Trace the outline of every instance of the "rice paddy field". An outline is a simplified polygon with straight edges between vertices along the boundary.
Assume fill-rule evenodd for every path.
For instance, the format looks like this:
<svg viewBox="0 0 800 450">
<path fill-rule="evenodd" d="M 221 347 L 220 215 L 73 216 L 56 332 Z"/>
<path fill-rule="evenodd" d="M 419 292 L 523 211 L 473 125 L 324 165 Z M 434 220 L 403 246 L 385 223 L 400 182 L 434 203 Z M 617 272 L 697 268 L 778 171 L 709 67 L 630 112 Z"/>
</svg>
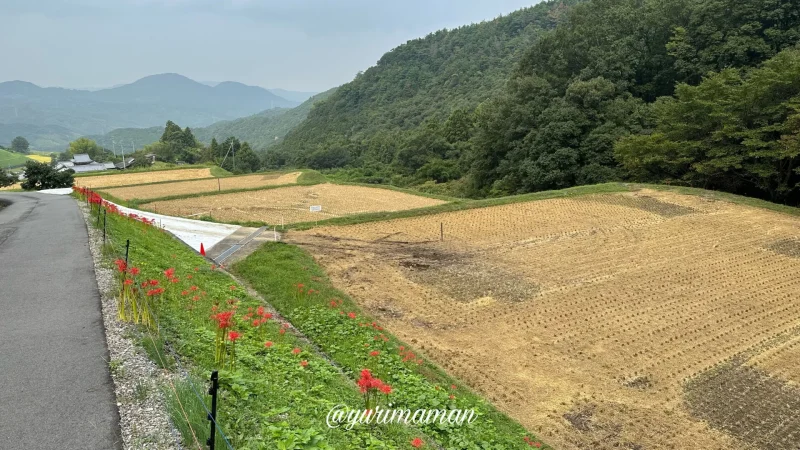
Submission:
<svg viewBox="0 0 800 450">
<path fill-rule="evenodd" d="M 151 185 L 133 186 L 105 189 L 104 192 L 122 200 L 131 200 L 135 199 L 144 200 L 170 196 L 215 192 L 221 190 L 248 189 L 263 187 L 296 184 L 301 172 L 275 173 L 257 174 L 242 176 L 186 181 L 180 181 Z"/>
<path fill-rule="evenodd" d="M 398 337 L 419 347 L 425 354 L 558 449 L 732 449 L 797 450 L 800 438 L 800 218 L 705 197 L 650 190 L 632 192 L 543 200 L 356 225 L 316 227 L 306 231 L 288 231 L 284 240 L 304 247 L 325 268 L 336 286 L 348 293 Z M 162 206 L 183 215 L 206 212 L 218 219 L 273 221 L 279 211 L 298 211 L 293 220 L 308 220 L 302 209 L 317 202 L 339 215 L 375 204 L 368 191 L 341 186 L 324 185 L 310 188 L 289 188 L 229 196 L 211 204 L 183 201 Z M 418 207 L 436 200 L 388 198 L 380 205 Z"/>
<path fill-rule="evenodd" d="M 255 191 L 234 193 L 152 202 L 147 204 L 148 209 L 163 214 L 184 217 L 209 217 L 218 222 L 261 222 L 271 224 L 288 224 L 321 220 L 331 218 L 372 212 L 399 211 L 433 206 L 446 203 L 443 201 L 391 190 L 359 186 L 339 185 L 326 183 L 310 186 L 295 186 Z M 321 212 L 310 212 L 311 206 L 321 206 Z"/>
<path fill-rule="evenodd" d="M 162 170 L 158 171 L 125 173 L 106 175 L 84 176 L 75 178 L 75 186 L 86 187 L 93 189 L 153 183 L 208 178 L 212 178 L 211 169 L 207 168 L 195 168 L 191 169 Z"/>
</svg>

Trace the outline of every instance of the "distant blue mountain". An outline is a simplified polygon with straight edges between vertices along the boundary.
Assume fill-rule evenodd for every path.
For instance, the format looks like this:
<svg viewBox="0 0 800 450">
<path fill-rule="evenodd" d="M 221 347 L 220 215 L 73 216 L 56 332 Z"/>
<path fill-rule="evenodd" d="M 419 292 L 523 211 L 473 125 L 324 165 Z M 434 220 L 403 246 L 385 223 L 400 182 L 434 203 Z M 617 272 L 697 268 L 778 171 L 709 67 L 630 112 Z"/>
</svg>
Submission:
<svg viewBox="0 0 800 450">
<path fill-rule="evenodd" d="M 168 119 L 189 127 L 203 127 L 222 120 L 231 120 L 274 108 L 290 108 L 302 103 L 279 96 L 266 89 L 235 82 L 223 82 L 211 87 L 178 74 L 162 74 L 145 77 L 133 83 L 112 88 L 93 91 L 58 88 L 43 88 L 29 82 L 15 81 L 0 83 L 0 124 L 4 134 L 18 134 L 27 138 L 35 148 L 45 150 L 62 150 L 69 141 L 67 136 L 100 134 L 119 128 L 144 128 L 163 125 Z"/>
</svg>

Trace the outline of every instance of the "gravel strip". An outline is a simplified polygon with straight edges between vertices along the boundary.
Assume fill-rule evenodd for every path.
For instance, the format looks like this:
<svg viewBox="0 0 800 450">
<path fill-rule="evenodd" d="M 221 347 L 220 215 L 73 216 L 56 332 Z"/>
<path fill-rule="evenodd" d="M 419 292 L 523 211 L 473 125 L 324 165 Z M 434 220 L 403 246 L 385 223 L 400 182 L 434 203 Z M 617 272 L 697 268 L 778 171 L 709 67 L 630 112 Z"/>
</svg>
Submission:
<svg viewBox="0 0 800 450">
<path fill-rule="evenodd" d="M 155 449 L 182 449 L 180 434 L 170 421 L 161 387 L 167 384 L 177 376 L 160 369 L 153 363 L 135 339 L 139 333 L 132 325 L 118 322 L 116 301 L 114 294 L 117 288 L 114 281 L 114 272 L 110 263 L 102 259 L 102 232 L 93 227 L 90 221 L 89 210 L 84 203 L 78 202 L 87 223 L 90 248 L 93 257 L 98 285 L 101 296 L 103 318 L 110 357 L 109 366 L 115 386 L 115 390 L 120 417 L 124 450 Z"/>
</svg>

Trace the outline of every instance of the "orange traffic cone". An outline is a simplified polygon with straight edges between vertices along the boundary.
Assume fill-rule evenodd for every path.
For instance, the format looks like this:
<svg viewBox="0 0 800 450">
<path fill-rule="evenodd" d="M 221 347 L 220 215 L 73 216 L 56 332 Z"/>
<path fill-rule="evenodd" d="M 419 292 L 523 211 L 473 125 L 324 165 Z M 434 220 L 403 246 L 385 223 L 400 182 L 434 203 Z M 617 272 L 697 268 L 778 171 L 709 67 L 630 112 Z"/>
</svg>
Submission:
<svg viewBox="0 0 800 450">
<path fill-rule="evenodd" d="M 206 254 L 203 243 L 201 243 L 200 248 L 200 254 L 203 256 L 207 255 Z"/>
</svg>

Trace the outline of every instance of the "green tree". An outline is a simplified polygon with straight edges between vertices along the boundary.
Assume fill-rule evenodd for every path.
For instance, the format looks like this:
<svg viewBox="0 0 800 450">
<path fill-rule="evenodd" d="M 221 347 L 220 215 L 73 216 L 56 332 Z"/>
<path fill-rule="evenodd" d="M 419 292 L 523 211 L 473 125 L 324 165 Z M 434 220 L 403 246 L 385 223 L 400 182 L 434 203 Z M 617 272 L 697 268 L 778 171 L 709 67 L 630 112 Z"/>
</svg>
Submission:
<svg viewBox="0 0 800 450">
<path fill-rule="evenodd" d="M 21 136 L 16 136 L 13 140 L 11 144 L 11 150 L 18 153 L 29 154 L 29 146 L 30 148 L 29 142 L 25 138 Z"/>
<path fill-rule="evenodd" d="M 622 139 L 615 147 L 617 158 L 636 179 L 650 181 L 666 179 L 694 186 L 719 189 L 796 204 L 800 199 L 799 191 L 800 175 L 800 63 L 800 49 L 789 49 L 780 53 L 760 67 L 742 74 L 739 70 L 727 69 L 710 75 L 697 86 L 682 84 L 677 88 L 675 98 L 663 98 L 654 107 L 658 124 L 654 133 Z"/>
<path fill-rule="evenodd" d="M 55 170 L 54 168 L 47 164 L 34 161 L 27 161 L 24 170 L 26 180 L 22 182 L 21 187 L 26 190 L 37 190 L 61 188 L 71 187 L 74 182 L 74 171 L 69 169 L 60 171 Z"/>
<path fill-rule="evenodd" d="M 12 185 L 17 182 L 17 178 L 11 173 L 0 167 L 0 188 Z"/>
</svg>

